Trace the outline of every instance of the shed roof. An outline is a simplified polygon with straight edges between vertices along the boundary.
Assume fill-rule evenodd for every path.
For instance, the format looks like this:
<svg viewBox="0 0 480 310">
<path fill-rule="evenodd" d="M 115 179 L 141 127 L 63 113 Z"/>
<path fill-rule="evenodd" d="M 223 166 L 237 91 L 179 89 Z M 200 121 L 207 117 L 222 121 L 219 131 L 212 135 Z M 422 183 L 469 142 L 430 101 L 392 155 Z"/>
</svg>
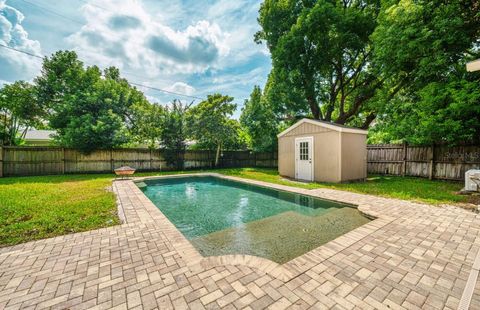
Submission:
<svg viewBox="0 0 480 310">
<path fill-rule="evenodd" d="M 366 130 L 346 126 L 329 122 L 304 118 L 299 121 L 282 132 L 277 135 L 277 137 L 280 137 L 301 125 L 302 124 L 307 123 L 330 129 L 335 131 L 342 132 L 360 134 L 364 134 L 364 135 L 368 134 L 368 131 Z"/>
</svg>

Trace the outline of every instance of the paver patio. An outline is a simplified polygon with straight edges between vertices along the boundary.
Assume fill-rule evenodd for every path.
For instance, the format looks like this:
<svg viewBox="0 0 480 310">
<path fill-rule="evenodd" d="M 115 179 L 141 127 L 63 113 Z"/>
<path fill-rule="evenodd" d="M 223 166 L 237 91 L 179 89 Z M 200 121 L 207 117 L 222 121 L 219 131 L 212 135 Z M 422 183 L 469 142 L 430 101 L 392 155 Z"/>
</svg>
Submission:
<svg viewBox="0 0 480 310">
<path fill-rule="evenodd" d="M 124 224 L 113 227 L 36 241 L 0 249 L 0 308 L 56 308 L 61 309 L 106 308 L 129 308 L 146 309 L 185 308 L 276 309 L 290 308 L 387 309 L 449 309 L 466 308 L 480 309 L 480 283 L 475 284 L 480 266 L 480 237 L 480 216 L 471 212 L 450 206 L 436 207 L 409 202 L 327 189 L 307 190 L 246 180 L 244 181 L 359 205 L 360 212 L 377 219 L 283 265 L 279 265 L 265 259 L 241 255 L 203 258 L 173 225 L 143 194 L 132 181 L 116 181 L 113 186 L 118 198 L 119 212 Z"/>
</svg>

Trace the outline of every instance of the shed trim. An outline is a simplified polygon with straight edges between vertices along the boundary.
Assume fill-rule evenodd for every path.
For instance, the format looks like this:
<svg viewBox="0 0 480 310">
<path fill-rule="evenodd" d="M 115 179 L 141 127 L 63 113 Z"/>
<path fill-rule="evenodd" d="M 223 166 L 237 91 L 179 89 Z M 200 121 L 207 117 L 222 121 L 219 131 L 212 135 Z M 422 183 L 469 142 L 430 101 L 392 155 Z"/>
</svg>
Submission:
<svg viewBox="0 0 480 310">
<path fill-rule="evenodd" d="M 279 138 L 283 136 L 292 130 L 305 123 L 307 123 L 330 129 L 339 132 L 362 134 L 367 135 L 369 131 L 355 128 L 350 128 L 341 126 L 331 123 L 313 120 L 307 118 L 303 118 L 303 119 L 299 121 L 285 130 L 278 134 L 277 137 Z"/>
</svg>

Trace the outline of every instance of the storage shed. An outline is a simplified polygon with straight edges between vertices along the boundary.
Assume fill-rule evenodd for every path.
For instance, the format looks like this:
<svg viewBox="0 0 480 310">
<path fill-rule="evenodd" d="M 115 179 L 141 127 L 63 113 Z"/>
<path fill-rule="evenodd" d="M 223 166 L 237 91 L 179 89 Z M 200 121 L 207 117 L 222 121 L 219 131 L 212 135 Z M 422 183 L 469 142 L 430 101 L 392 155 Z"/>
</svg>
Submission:
<svg viewBox="0 0 480 310">
<path fill-rule="evenodd" d="M 304 118 L 282 132 L 278 136 L 278 167 L 280 175 L 298 180 L 325 182 L 341 182 L 366 179 L 367 173 L 367 154 L 366 139 L 368 131 L 327 122 Z"/>
</svg>

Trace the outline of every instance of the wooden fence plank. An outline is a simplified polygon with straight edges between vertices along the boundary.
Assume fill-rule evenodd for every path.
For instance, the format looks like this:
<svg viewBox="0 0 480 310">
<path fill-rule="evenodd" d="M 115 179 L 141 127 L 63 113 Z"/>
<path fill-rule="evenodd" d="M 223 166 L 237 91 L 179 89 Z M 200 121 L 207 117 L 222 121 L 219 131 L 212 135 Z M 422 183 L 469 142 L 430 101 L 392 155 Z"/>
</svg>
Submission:
<svg viewBox="0 0 480 310">
<path fill-rule="evenodd" d="M 129 165 L 141 171 L 154 171 L 171 170 L 175 167 L 168 166 L 161 150 L 134 149 L 96 150 L 89 154 L 83 154 L 73 149 L 53 147 L 0 147 L 0 176 L 11 176 L 57 174 L 113 172 L 112 170 L 123 165 Z M 465 171 L 475 168 L 480 168 L 480 146 L 459 146 L 455 147 L 441 146 L 411 146 L 404 144 L 395 145 L 368 145 L 367 150 L 367 168 L 369 174 L 379 174 L 415 176 L 438 179 L 463 180 Z M 248 151 L 223 151 L 220 160 L 219 167 L 278 167 L 278 156 L 276 152 L 255 153 Z M 181 155 L 186 169 L 212 168 L 215 160 L 215 152 L 210 151 L 190 150 Z"/>
<path fill-rule="evenodd" d="M 0 177 L 3 177 L 3 154 L 4 148 L 0 146 Z"/>
<path fill-rule="evenodd" d="M 433 145 L 431 146 L 410 146 L 406 144 L 400 145 L 367 145 L 367 161 L 368 173 L 373 174 L 381 174 L 423 177 L 433 179 L 463 180 L 465 171 L 480 168 L 480 146 L 460 146 L 454 147 Z"/>
<path fill-rule="evenodd" d="M 4 147 L 0 155 L 0 177 L 2 172 L 6 176 L 42 175 L 55 174 L 90 173 L 108 173 L 121 166 L 128 165 L 140 171 L 154 171 L 171 170 L 175 168 L 168 165 L 161 150 L 139 149 L 128 149 L 96 150 L 87 155 L 73 149 L 50 147 Z M 219 167 L 277 167 L 277 155 L 272 153 L 252 153 L 248 151 L 223 151 L 220 160 Z M 198 150 L 177 154 L 183 158 L 185 169 L 212 168 L 215 160 L 215 152 Z"/>
</svg>

